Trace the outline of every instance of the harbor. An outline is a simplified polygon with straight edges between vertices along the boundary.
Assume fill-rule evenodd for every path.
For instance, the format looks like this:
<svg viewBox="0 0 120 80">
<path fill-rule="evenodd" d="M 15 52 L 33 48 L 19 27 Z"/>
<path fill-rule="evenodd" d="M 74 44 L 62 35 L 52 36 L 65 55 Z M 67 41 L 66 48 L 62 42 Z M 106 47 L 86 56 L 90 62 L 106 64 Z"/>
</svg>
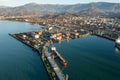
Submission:
<svg viewBox="0 0 120 80">
<path fill-rule="evenodd" d="M 119 80 L 120 78 L 119 73 L 120 75 L 120 64 L 119 66 L 120 58 L 120 52 L 119 50 L 115 48 L 115 42 L 98 36 L 92 35 L 81 38 L 82 37 L 79 38 L 71 39 L 68 41 L 65 40 L 59 43 L 60 42 L 54 42 L 53 44 L 56 49 L 60 54 L 67 62 L 68 64 L 66 68 L 62 67 L 61 63 L 58 65 L 62 71 L 65 75 L 68 74 L 69 78 L 69 80 L 86 80 L 84 79 L 91 80 L 96 80 L 100 79 L 105 80 Z M 26 46 L 26 44 L 24 44 L 8 35 L 8 33 L 15 34 L 19 34 L 33 32 L 37 29 L 36 28 L 41 28 L 38 26 L 34 25 L 34 26 L 30 24 L 22 22 L 2 21 L 0 23 L 2 29 L 0 29 L 1 34 L 0 35 L 0 42 L 1 46 L 0 53 L 0 61 L 1 66 L 0 71 L 1 71 L 0 78 L 2 80 L 7 80 L 8 78 L 12 80 L 51 80 L 41 58 L 40 54 L 35 50 L 30 47 Z M 59 63 L 59 60 L 57 60 L 57 63 Z M 7 76 L 8 74 L 12 77 Z M 55 57 L 55 59 L 59 59 L 57 58 Z M 38 31 L 40 29 L 36 30 Z M 8 28 L 7 30 L 5 29 Z M 109 70 L 109 74 L 108 72 Z"/>
<path fill-rule="evenodd" d="M 46 42 L 45 45 L 42 45 L 40 50 L 40 47 L 36 46 L 38 47 L 31 45 L 33 44 L 31 44 L 27 42 L 22 40 L 23 39 L 19 37 L 21 36 L 18 37 L 17 35 L 13 34 L 14 35 L 10 34 L 9 35 L 15 38 L 25 44 L 31 47 L 35 50 L 40 53 L 42 60 L 44 64 L 49 75 L 51 79 L 52 80 L 68 80 L 68 75 L 66 74 L 65 76 L 60 69 L 57 64 L 54 60 L 50 55 L 50 53 L 48 53 L 47 46 L 47 44 L 50 44 Z"/>
<path fill-rule="evenodd" d="M 44 65 L 49 75 L 51 80 L 69 80 L 69 74 L 71 73 L 64 74 L 62 70 L 60 68 L 55 60 L 57 58 L 62 66 L 64 66 L 64 68 L 67 68 L 67 64 L 70 62 L 66 60 L 68 59 L 65 59 L 57 49 L 55 46 L 52 46 L 51 48 L 51 52 L 48 51 L 48 48 L 49 46 L 54 44 L 55 43 L 63 42 L 69 40 L 78 39 L 83 37 L 87 37 L 93 35 L 95 35 L 115 41 L 116 38 L 112 39 L 111 37 L 105 37 L 102 35 L 97 34 L 90 32 L 92 31 L 87 30 L 79 29 L 81 30 L 69 29 L 69 30 L 65 28 L 64 29 L 57 27 L 53 28 L 49 27 L 46 28 L 38 31 L 27 32 L 23 33 L 9 34 L 11 36 L 15 38 L 25 44 L 29 46 L 35 51 L 36 51 L 40 54 L 40 58 L 41 58 Z"/>
<path fill-rule="evenodd" d="M 60 68 L 57 64 L 55 60 L 57 58 L 62 66 L 65 68 L 66 68 L 68 63 L 67 60 L 64 59 L 62 55 L 59 54 L 62 54 L 58 52 L 56 48 L 57 47 L 52 46 L 51 49 L 50 53 L 48 50 L 49 45 L 53 45 L 53 43 L 59 42 L 67 40 L 74 39 L 81 37 L 89 36 L 90 34 L 90 33 L 86 31 L 81 31 L 84 32 L 79 35 L 79 33 L 78 32 L 74 30 L 69 30 L 71 31 L 61 29 L 60 31 L 57 31 L 61 28 L 56 27 L 58 28 L 54 28 L 54 32 L 55 31 L 54 33 L 52 29 L 51 31 L 52 28 L 50 27 L 45 29 L 38 31 L 28 32 L 24 33 L 10 34 L 9 35 L 15 38 L 20 41 L 26 45 L 27 45 L 32 48 L 32 49 L 36 51 L 40 54 L 40 58 L 41 58 L 46 69 L 49 75 L 51 80 L 69 80 L 69 72 L 68 74 L 64 74 Z"/>
<path fill-rule="evenodd" d="M 51 56 L 52 53 L 50 53 L 48 52 L 48 46 L 50 45 L 51 42 L 50 41 L 46 42 L 46 44 L 43 45 L 43 46 L 41 47 L 41 49 L 37 50 L 39 53 L 41 53 L 40 55 L 42 56 L 40 57 L 42 60 L 45 67 L 46 68 L 46 70 L 48 72 L 49 75 L 51 80 L 67 80 L 69 76 L 69 74 L 71 74 L 71 73 L 65 74 L 62 71 L 59 67 L 55 61 L 53 56 Z M 53 48 L 58 48 L 54 46 Z M 33 46 L 30 47 L 35 48 Z M 55 49 L 53 49 L 54 51 Z M 30 45 L 27 45 L 30 46 Z M 56 50 L 59 53 L 58 51 Z M 57 53 L 54 53 L 57 54 Z M 62 47 L 62 46 L 61 47 Z M 76 52 L 76 51 L 75 51 Z M 59 54 L 58 54 L 59 55 Z M 64 59 L 64 58 L 63 59 Z M 67 60 L 67 59 L 66 59 Z M 63 60 L 64 61 L 64 60 Z M 69 61 L 68 62 L 69 62 Z M 80 74 L 81 74 L 81 73 Z"/>
<path fill-rule="evenodd" d="M 41 0 L 42 1 L 36 0 L 23 0 L 25 1 L 14 0 L 10 1 L 6 0 L 0 0 L 0 14 L 0 80 L 120 80 L 120 0 L 98 0 L 100 1 L 92 0 L 80 0 L 71 0 L 67 1 L 63 0 L 58 1 L 54 0 L 45 0 L 47 1 Z"/>
<path fill-rule="evenodd" d="M 53 29 L 52 27 L 48 27 L 48 28 L 38 31 L 29 32 L 25 33 L 9 34 L 11 36 L 15 38 L 25 44 L 33 48 L 33 50 L 37 51 L 40 55 L 44 65 L 45 66 L 47 71 L 49 75 L 51 80 L 68 80 L 69 76 L 68 77 L 69 72 L 68 74 L 64 74 L 57 64 L 55 60 L 54 61 L 55 57 L 57 57 L 60 63 L 65 67 L 67 67 L 68 62 L 63 58 L 57 50 L 56 47 L 52 46 L 51 48 L 51 52 L 48 51 L 48 49 L 49 45 L 53 45 L 53 43 L 59 42 L 67 40 L 74 39 L 81 37 L 87 37 L 85 36 L 95 35 L 115 41 L 116 39 L 111 37 L 98 34 L 90 32 L 91 31 L 83 30 L 79 31 L 71 29 L 72 30 L 69 30 L 65 29 L 67 30 L 60 29 L 60 31 L 58 27 Z M 119 48 L 118 45 L 117 47 Z"/>
</svg>

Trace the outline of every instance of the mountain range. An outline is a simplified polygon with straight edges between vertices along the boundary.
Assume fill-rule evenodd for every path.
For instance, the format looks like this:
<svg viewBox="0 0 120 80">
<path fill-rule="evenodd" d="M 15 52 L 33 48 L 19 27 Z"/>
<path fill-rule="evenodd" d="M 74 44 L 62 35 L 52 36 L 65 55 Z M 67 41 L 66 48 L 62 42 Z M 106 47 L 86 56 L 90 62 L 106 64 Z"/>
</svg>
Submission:
<svg viewBox="0 0 120 80">
<path fill-rule="evenodd" d="M 51 4 L 43 4 L 31 3 L 20 6 L 14 7 L 0 6 L 0 16 L 15 16 L 30 15 L 51 15 L 55 14 L 68 13 L 80 15 L 82 14 L 91 16 L 91 15 L 94 16 L 104 15 L 105 16 L 120 16 L 120 4 L 118 3 L 113 3 L 101 2 L 98 2 L 94 3 L 82 4 L 66 5 L 59 5 L 55 4 L 57 5 Z"/>
</svg>

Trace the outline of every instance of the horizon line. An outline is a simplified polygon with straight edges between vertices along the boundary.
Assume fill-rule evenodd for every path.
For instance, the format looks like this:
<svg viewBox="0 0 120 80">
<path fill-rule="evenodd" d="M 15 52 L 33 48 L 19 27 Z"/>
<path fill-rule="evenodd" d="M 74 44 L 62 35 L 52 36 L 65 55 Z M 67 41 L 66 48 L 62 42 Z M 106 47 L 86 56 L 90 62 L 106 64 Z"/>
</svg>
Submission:
<svg viewBox="0 0 120 80">
<path fill-rule="evenodd" d="M 12 6 L 0 5 L 0 7 L 16 7 L 23 6 L 28 4 L 32 4 L 45 5 L 72 5 L 81 4 L 85 4 L 98 3 L 114 3 L 112 4 L 116 3 L 114 4 L 120 4 L 120 1 L 119 3 L 117 2 L 101 2 L 97 1 L 99 2 L 92 2 L 84 3 L 86 2 L 78 3 L 73 3 L 75 4 L 70 3 L 66 4 L 58 3 L 42 3 L 34 2 L 30 2 L 23 4 Z"/>
</svg>

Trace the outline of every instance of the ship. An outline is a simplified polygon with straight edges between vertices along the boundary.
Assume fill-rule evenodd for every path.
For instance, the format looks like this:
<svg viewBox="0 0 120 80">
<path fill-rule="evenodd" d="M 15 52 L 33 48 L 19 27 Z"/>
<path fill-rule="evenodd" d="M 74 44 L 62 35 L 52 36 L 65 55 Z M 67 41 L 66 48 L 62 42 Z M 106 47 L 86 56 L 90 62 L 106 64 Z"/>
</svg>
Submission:
<svg viewBox="0 0 120 80">
<path fill-rule="evenodd" d="M 56 49 L 56 47 L 52 46 L 51 49 L 53 53 L 57 56 L 61 64 L 65 67 L 67 67 L 67 62 L 66 61 L 60 54 Z"/>
<path fill-rule="evenodd" d="M 120 36 L 117 40 L 116 38 L 115 46 L 119 49 L 120 49 Z"/>
</svg>

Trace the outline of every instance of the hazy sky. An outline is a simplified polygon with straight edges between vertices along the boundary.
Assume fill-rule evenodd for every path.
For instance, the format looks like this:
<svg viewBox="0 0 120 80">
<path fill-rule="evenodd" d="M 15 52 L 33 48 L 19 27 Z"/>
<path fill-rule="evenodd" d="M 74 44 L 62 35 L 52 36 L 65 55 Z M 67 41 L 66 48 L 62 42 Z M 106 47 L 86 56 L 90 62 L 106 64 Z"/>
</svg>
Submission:
<svg viewBox="0 0 120 80">
<path fill-rule="evenodd" d="M 97 2 L 111 2 L 118 3 L 120 0 L 0 0 L 0 6 L 18 6 L 23 5 L 27 3 L 33 2 L 41 4 L 70 4 L 83 3 Z"/>
</svg>

